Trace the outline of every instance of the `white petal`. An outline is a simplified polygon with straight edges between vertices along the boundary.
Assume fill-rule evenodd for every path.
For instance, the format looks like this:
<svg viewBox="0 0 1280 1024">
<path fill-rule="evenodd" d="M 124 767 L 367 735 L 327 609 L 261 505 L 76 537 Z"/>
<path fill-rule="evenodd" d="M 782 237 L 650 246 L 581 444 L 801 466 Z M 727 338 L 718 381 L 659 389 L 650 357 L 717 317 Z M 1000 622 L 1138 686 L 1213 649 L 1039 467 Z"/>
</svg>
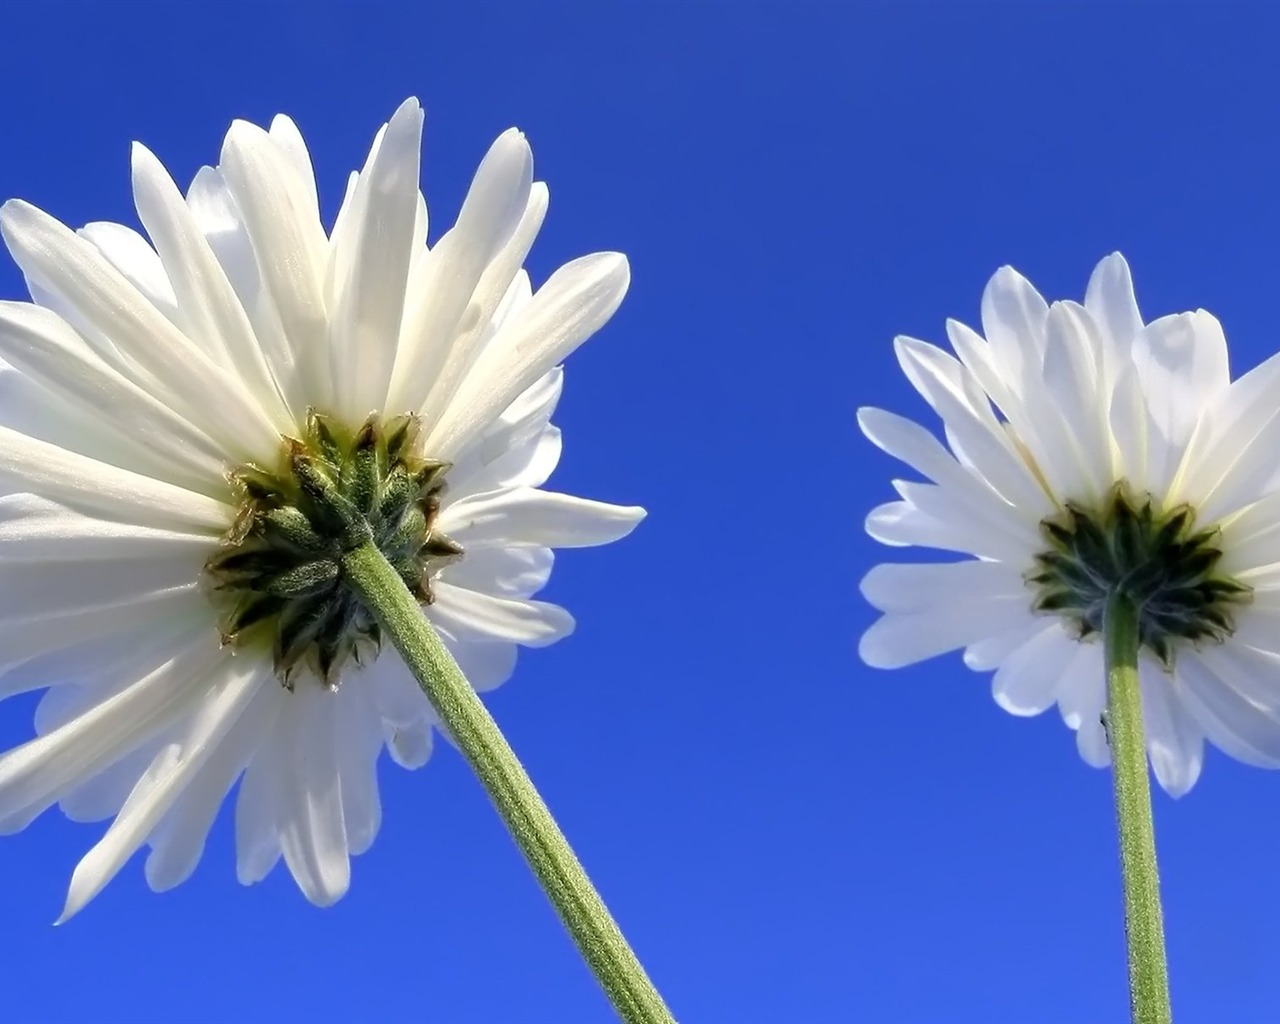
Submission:
<svg viewBox="0 0 1280 1024">
<path fill-rule="evenodd" d="M 1155 427 L 1172 452 L 1169 467 L 1153 474 L 1153 483 L 1167 485 L 1204 410 L 1229 386 L 1226 342 L 1220 325 L 1214 317 L 1202 310 L 1195 312 L 1163 317 L 1146 326 L 1138 335 L 1133 345 L 1132 358 L 1138 370 Z"/>
<path fill-rule="evenodd" d="M 1022 563 L 1031 552 L 1018 545 L 1011 545 L 1007 536 L 966 514 L 961 522 L 953 513 L 940 518 L 915 506 L 909 501 L 897 501 L 876 507 L 868 514 L 865 525 L 866 531 L 873 539 L 890 546 L 921 546 L 993 559 L 1005 559 L 1015 564 Z M 955 503 L 946 501 L 946 493 L 939 488 L 930 506 L 955 508 Z M 912 497 L 918 500 L 922 497 L 917 490 Z"/>
<path fill-rule="evenodd" d="M 878 668 L 899 668 L 975 643 L 982 639 L 1005 631 L 1022 616 L 1028 603 L 1025 593 L 1012 596 L 991 596 L 981 600 L 961 599 L 949 604 L 941 604 L 918 613 L 887 614 L 875 622 L 861 637 L 858 653 L 868 665 Z"/>
<path fill-rule="evenodd" d="M 159 161 L 140 143 L 133 148 L 133 184 L 135 201 L 140 218 L 154 242 L 178 298 L 181 323 L 186 334 L 202 346 L 216 362 L 240 379 L 281 431 L 291 426 L 288 410 L 277 389 L 251 323 L 231 283 L 187 203 Z"/>
<path fill-rule="evenodd" d="M 178 306 L 174 291 L 160 258 L 142 235 L 128 227 L 110 222 L 92 222 L 79 229 L 78 233 L 97 247 L 111 264 L 140 292 L 173 323 L 178 323 Z"/>
<path fill-rule="evenodd" d="M 1058 689 L 1058 707 L 1065 724 L 1073 730 L 1089 730 L 1093 724 L 1100 726 L 1102 714 L 1106 704 L 1106 687 L 1102 645 L 1095 640 L 1078 642 L 1070 662 L 1064 666 Z M 1103 764 L 1109 763 L 1109 753 Z M 1079 741 L 1088 745 L 1089 741 Z"/>
<path fill-rule="evenodd" d="M 432 723 L 426 720 L 419 720 L 411 723 L 397 724 L 384 722 L 384 735 L 392 758 L 399 766 L 408 770 L 417 770 L 426 764 L 433 751 L 433 740 L 434 728 Z"/>
<path fill-rule="evenodd" d="M 165 479 L 205 493 L 225 490 L 225 457 L 219 446 L 204 433 L 99 359 L 68 324 L 49 311 L 27 303 L 0 302 L 0 356 L 55 394 L 87 410 L 97 421 L 97 431 L 114 435 L 120 445 L 139 448 L 165 474 Z"/>
<path fill-rule="evenodd" d="M 166 891 L 184 882 L 195 869 L 203 853 L 207 836 L 216 816 L 234 781 L 243 771 L 259 744 L 272 728 L 288 692 L 271 678 L 260 685 L 251 701 L 163 821 L 150 838 L 151 851 L 145 863 L 146 880 L 154 892 Z"/>
<path fill-rule="evenodd" d="M 216 537 L 230 526 L 232 509 L 225 503 L 169 483 L 124 470 L 0 427 L 0 479 L 86 514 L 120 519 L 126 522 L 168 530 L 208 532 Z"/>
<path fill-rule="evenodd" d="M 446 361 L 418 407 L 429 410 L 444 409 L 453 400 L 458 388 L 486 346 L 492 343 L 514 307 L 520 304 L 529 287 L 528 275 L 520 269 L 545 218 L 549 197 L 546 185 L 535 182 L 530 189 L 526 209 L 513 233 L 485 270 L 459 323 L 460 332 L 450 348 Z"/>
<path fill-rule="evenodd" d="M 1044 332 L 1048 309 L 1047 303 L 1027 280 L 1009 266 L 999 269 L 989 282 L 982 297 L 981 312 L 984 334 L 1005 380 L 1019 387 L 1024 379 L 1037 379 L 1044 347 Z"/>
<path fill-rule="evenodd" d="M 167 658 L 141 679 L 64 726 L 0 755 L 0 820 L 54 803 L 62 792 L 117 760 L 162 726 L 187 709 L 213 665 L 222 658 L 215 640 L 203 642 L 189 637 L 187 648 Z"/>
<path fill-rule="evenodd" d="M 291 700 L 283 702 L 270 733 L 252 756 L 239 787 L 235 808 L 236 860 L 237 878 L 242 885 L 254 884 L 264 879 L 282 856 L 277 822 L 280 814 L 283 774 L 289 770 L 289 751 L 284 750 L 279 738 L 286 727 L 281 720 L 296 712 Z"/>
<path fill-rule="evenodd" d="M 1059 683 L 1075 652 L 1076 641 L 1067 634 L 1060 621 L 1044 621 L 1041 631 L 1004 659 L 992 680 L 993 699 L 1007 712 L 1020 716 L 1037 716 L 1057 701 Z"/>
<path fill-rule="evenodd" d="M 465 378 L 454 397 L 429 430 L 424 448 L 449 459 L 527 388 L 556 365 L 607 322 L 621 302 L 629 286 L 630 273 L 626 258 L 618 253 L 600 253 L 575 260 L 556 271 L 517 318 L 505 325 Z"/>
<path fill-rule="evenodd" d="M 460 641 L 441 630 L 442 636 L 470 684 L 479 693 L 490 691 L 507 681 L 514 671 L 519 649 L 512 643 L 490 642 L 468 642 Z"/>
<path fill-rule="evenodd" d="M 1159 433 L 1153 429 L 1137 368 L 1130 362 L 1124 366 L 1116 381 L 1112 396 L 1108 419 L 1115 447 L 1115 467 L 1117 476 L 1127 481 L 1138 494 L 1149 490 L 1153 470 L 1158 470 L 1168 462 L 1168 447 Z"/>
<path fill-rule="evenodd" d="M 214 675 L 203 681 L 207 690 L 191 714 L 157 756 L 130 795 L 107 833 L 76 866 L 60 922 L 69 919 L 101 891 L 146 839 L 197 774 L 251 700 L 257 688 L 265 683 L 260 665 L 224 659 Z"/>
<path fill-rule="evenodd" d="M 383 412 L 397 349 L 409 269 L 418 196 L 419 162 L 423 116 L 417 101 L 410 98 L 393 115 L 376 154 L 360 176 L 354 203 L 359 219 L 350 225 L 342 243 L 351 247 L 349 276 L 340 287 L 339 303 L 330 324 L 333 370 L 337 383 L 337 409 L 352 423 L 361 423 L 371 412 Z"/>
<path fill-rule="evenodd" d="M 58 807 L 68 819 L 78 822 L 95 822 L 114 817 L 118 813 L 136 784 L 156 755 L 164 735 L 163 730 L 160 735 L 145 743 L 104 770 L 65 792 L 59 799 Z"/>
<path fill-rule="evenodd" d="M 1004 414 L 1009 421 L 1018 424 L 1022 423 L 1022 402 L 1015 389 L 1017 382 L 1005 380 L 991 347 L 984 339 L 969 327 L 953 319 L 948 319 L 945 324 L 949 341 L 960 361 L 991 400 Z"/>
<path fill-rule="evenodd" d="M 406 724 L 433 717 L 434 713 L 428 700 L 396 651 L 388 649 L 381 654 L 374 663 L 352 679 L 351 686 L 368 687 L 373 694 L 380 715 L 384 720 L 398 724 Z"/>
<path fill-rule="evenodd" d="M 1194 505 L 1202 522 L 1210 522 L 1234 512 L 1273 490 L 1280 478 L 1275 452 L 1280 443 L 1280 408 L 1274 399 L 1280 386 L 1280 355 L 1274 356 L 1231 384 L 1207 412 L 1189 446 L 1178 498 Z"/>
<path fill-rule="evenodd" d="M 1132 341 L 1143 328 L 1143 321 L 1137 305 L 1130 270 L 1123 256 L 1117 251 L 1099 262 L 1089 281 L 1084 305 L 1101 330 L 1104 342 L 1104 362 L 1112 365 L 1104 367 L 1106 379 L 1113 382 L 1122 362 L 1126 360 Z"/>
<path fill-rule="evenodd" d="M 380 828 L 382 813 L 377 780 L 376 763 L 383 741 L 381 722 L 372 695 L 357 685 L 343 685 L 333 697 L 337 701 L 336 754 L 341 780 L 341 803 L 346 839 L 351 855 L 359 855 L 370 848 Z"/>
<path fill-rule="evenodd" d="M 273 118 L 268 132 L 269 136 L 293 171 L 294 184 L 302 201 L 300 205 L 318 220 L 319 216 L 319 204 L 314 171 L 304 139 L 295 123 L 287 115 L 279 114 Z"/>
<path fill-rule="evenodd" d="M 188 190 L 187 203 L 195 220 L 232 286 L 252 324 L 254 334 L 267 362 L 275 386 L 297 418 L 304 413 L 310 400 L 304 392 L 295 358 L 274 300 L 260 272 L 249 232 L 221 172 L 211 167 L 202 167 Z"/>
<path fill-rule="evenodd" d="M 1066 430 L 1065 441 L 1079 465 L 1078 486 L 1067 486 L 1064 481 L 1053 481 L 1063 487 L 1065 496 L 1100 500 L 1114 482 L 1110 439 L 1104 428 L 1111 401 L 1101 376 L 1101 343 L 1097 329 L 1085 309 L 1073 303 L 1059 302 L 1051 307 L 1046 320 L 1046 342 L 1043 376 L 1045 396 L 1056 405 Z"/>
<path fill-rule="evenodd" d="M 533 384 L 491 423 L 481 436 L 458 455 L 450 472 L 450 491 L 461 490 L 465 495 L 496 488 L 479 486 L 473 481 L 492 464 L 515 452 L 532 448 L 547 429 L 563 388 L 563 368 L 556 367 Z"/>
<path fill-rule="evenodd" d="M 314 405 L 328 406 L 332 397 L 332 379 L 326 348 L 327 320 L 322 291 L 327 241 L 295 171 L 266 132 L 243 121 L 234 122 L 224 141 L 219 168 L 250 237 L 257 265 L 277 311 L 305 391 Z"/>
<path fill-rule="evenodd" d="M 439 377 L 459 333 L 459 325 L 484 272 L 516 230 L 527 207 L 532 183 L 532 155 L 523 134 L 512 128 L 497 139 L 480 164 L 454 227 L 439 241 L 426 258 L 416 261 L 410 281 L 401 338 L 388 401 L 392 409 L 409 409 L 414 398 L 425 399 L 431 383 Z"/>
<path fill-rule="evenodd" d="M 919 611 L 960 602 L 979 601 L 994 597 L 1022 597 L 1029 607 L 1032 598 L 1018 570 L 1000 562 L 968 560 L 949 563 L 883 563 L 875 566 L 864 577 L 860 586 L 863 596 L 877 610 L 893 613 Z"/>
<path fill-rule="evenodd" d="M 1178 660 L 1177 675 L 1181 694 L 1190 712 L 1210 740 L 1227 754 L 1247 764 L 1271 768 L 1280 767 L 1280 714 L 1275 703 L 1265 704 L 1256 701 L 1255 694 L 1276 683 L 1277 660 L 1273 655 L 1260 664 L 1257 656 L 1229 642 L 1200 652 L 1187 652 Z"/>
<path fill-rule="evenodd" d="M 1082 721 L 1076 733 L 1076 742 L 1081 758 L 1089 765 L 1096 768 L 1106 768 L 1111 762 L 1111 755 L 1105 726 L 1103 725 L 1100 717 L 1090 717 Z"/>
<path fill-rule="evenodd" d="M 288 867 L 307 899 L 320 906 L 329 906 L 345 895 L 350 879 L 348 844 L 343 818 L 341 776 L 335 755 L 338 704 L 333 694 L 318 686 L 297 686 L 279 721 L 275 741 L 285 753 L 284 774 L 280 781 L 280 797 L 277 809 L 280 847 Z"/>
<path fill-rule="evenodd" d="M 955 533 L 966 538 L 964 549 L 975 555 L 1006 561 L 1011 564 L 1030 567 L 1030 555 L 1044 545 L 1036 527 L 1037 519 L 1029 517 L 1023 509 L 1015 509 L 990 492 L 899 481 L 894 481 L 894 485 L 904 499 L 935 522 L 948 524 Z"/>
<path fill-rule="evenodd" d="M 28 493 L 0 495 L 0 563 L 12 565 L 27 562 L 98 562 L 170 557 L 187 561 L 194 568 L 200 566 L 210 553 L 215 542 L 208 534 L 158 529 L 94 518 Z"/>
<path fill-rule="evenodd" d="M 1030 471 L 1023 457 L 1017 453 L 991 411 L 989 403 L 965 368 L 957 361 L 932 345 L 901 335 L 895 339 L 895 349 L 904 372 L 916 388 L 944 420 L 952 446 L 999 495 L 1033 515 L 1040 509 L 1045 515 L 1051 508 L 1051 502 Z"/>
<path fill-rule="evenodd" d="M 528 598 L 542 589 L 548 581 L 554 562 L 554 554 L 549 548 L 533 546 L 481 548 L 470 548 L 461 561 L 447 566 L 442 572 L 440 578 L 449 583 L 469 589 L 506 597 Z"/>
<path fill-rule="evenodd" d="M 574 620 L 565 609 L 543 602 L 507 599 L 479 593 L 438 581 L 435 587 L 437 601 L 427 609 L 428 618 L 438 622 L 461 640 L 495 641 L 504 640 L 536 647 L 551 644 L 570 634 L 574 627 Z"/>
<path fill-rule="evenodd" d="M 646 514 L 643 508 L 619 506 L 527 487 L 477 496 L 450 505 L 440 516 L 440 528 L 466 546 L 482 547 L 491 545 L 530 544 L 552 547 L 584 547 L 609 543 L 628 535 Z"/>
<path fill-rule="evenodd" d="M 15 259 L 33 282 L 58 295 L 79 314 L 73 323 L 106 361 L 215 439 L 238 458 L 249 459 L 274 450 L 280 436 L 254 399 L 227 373 L 198 348 L 106 261 L 95 247 L 40 210 L 13 199 L 0 208 L 0 229 Z M 208 402 L 210 392 L 218 394 L 219 402 Z"/>
<path fill-rule="evenodd" d="M 905 417 L 873 407 L 862 407 L 857 412 L 858 425 L 865 436 L 883 451 L 906 464 L 937 484 L 954 478 L 959 467 L 954 458 L 927 428 Z"/>
<path fill-rule="evenodd" d="M 1173 797 L 1182 796 L 1192 788 L 1199 776 L 1203 760 L 1203 733 L 1183 709 L 1173 687 L 1173 678 L 1144 657 L 1139 666 L 1142 697 L 1142 714 L 1147 746 L 1152 767 L 1158 782 Z"/>
<path fill-rule="evenodd" d="M 963 655 L 966 666 L 976 672 L 994 671 L 1019 648 L 1030 641 L 1045 628 L 1045 618 L 1028 610 L 1024 615 L 1016 619 L 1005 631 L 979 640 L 967 646 Z"/>
</svg>

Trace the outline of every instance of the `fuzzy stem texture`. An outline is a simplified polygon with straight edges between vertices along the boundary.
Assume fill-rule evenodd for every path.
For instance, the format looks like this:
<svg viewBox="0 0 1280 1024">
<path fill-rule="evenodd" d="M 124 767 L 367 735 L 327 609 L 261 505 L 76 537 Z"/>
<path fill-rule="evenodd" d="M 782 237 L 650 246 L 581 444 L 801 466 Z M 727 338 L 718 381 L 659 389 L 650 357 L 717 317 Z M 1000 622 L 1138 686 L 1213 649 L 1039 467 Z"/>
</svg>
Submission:
<svg viewBox="0 0 1280 1024">
<path fill-rule="evenodd" d="M 515 754 L 398 574 L 372 541 L 366 541 L 343 557 L 343 575 L 389 636 L 484 787 L 589 966 L 626 1024 L 673 1024 L 673 1017 L 639 963 Z"/>
<path fill-rule="evenodd" d="M 1129 967 L 1131 1014 L 1134 1024 L 1170 1024 L 1171 1015 L 1158 874 L 1138 670 L 1139 642 L 1139 613 L 1134 601 L 1119 587 L 1107 597 L 1103 626 L 1107 679 L 1106 729 L 1111 751 L 1121 857 Z"/>
</svg>

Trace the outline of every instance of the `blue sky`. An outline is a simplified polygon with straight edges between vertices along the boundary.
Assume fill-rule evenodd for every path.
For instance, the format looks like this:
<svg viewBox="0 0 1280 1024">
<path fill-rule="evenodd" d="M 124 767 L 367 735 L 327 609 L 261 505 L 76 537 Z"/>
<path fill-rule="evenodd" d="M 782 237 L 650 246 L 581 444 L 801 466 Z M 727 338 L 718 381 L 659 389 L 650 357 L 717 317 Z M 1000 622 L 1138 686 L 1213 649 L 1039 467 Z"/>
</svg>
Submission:
<svg viewBox="0 0 1280 1024">
<path fill-rule="evenodd" d="M 578 614 L 578 634 L 552 649 L 530 652 L 490 704 L 678 1017 L 705 1023 L 1121 1020 L 1127 1005 L 1110 779 L 1084 765 L 1055 712 L 1027 722 L 1004 714 L 956 655 L 890 675 L 860 666 L 855 639 L 872 618 L 855 585 L 882 553 L 861 532 L 865 512 L 888 497 L 895 466 L 856 434 L 854 409 L 871 402 L 928 419 L 893 362 L 895 333 L 941 341 L 946 316 L 976 323 L 980 289 L 999 264 L 1013 263 L 1051 297 L 1080 297 L 1095 260 L 1118 248 L 1128 256 L 1148 316 L 1205 306 L 1224 321 L 1237 373 L 1280 348 L 1273 312 L 1280 259 L 1277 20 L 1265 5 L 499 4 L 8 4 L 0 12 L 0 197 L 23 196 L 72 224 L 107 218 L 135 224 L 128 191 L 128 142 L 144 140 L 182 182 L 215 156 L 229 120 L 291 113 L 309 140 L 330 213 L 377 126 L 411 93 L 427 107 L 425 185 L 437 230 L 451 219 L 487 143 L 512 123 L 527 132 L 553 204 L 530 266 L 536 283 L 567 258 L 603 248 L 626 251 L 634 269 L 632 292 L 613 322 L 571 360 L 559 417 L 567 447 L 554 486 L 651 510 L 634 536 L 606 550 L 564 553 L 547 594 Z M 74 864 L 100 831 L 50 815 L 0 844 L 5 1016 L 31 1020 L 588 1022 L 609 1020 L 608 1008 L 459 756 L 445 748 L 418 774 L 383 764 L 384 826 L 375 847 L 355 862 L 351 894 L 331 911 L 308 906 L 282 868 L 251 890 L 235 883 L 230 821 L 223 815 L 195 878 L 163 897 L 148 893 L 138 859 L 72 924 L 52 929 Z M 1178 803 L 1156 794 L 1175 1009 L 1181 1022 L 1275 1019 L 1280 779 L 1211 753 L 1199 786 Z M 31 701 L 0 708 L 0 741 L 29 736 Z M 0 297 L 20 297 L 21 278 L 0 261 Z"/>
</svg>

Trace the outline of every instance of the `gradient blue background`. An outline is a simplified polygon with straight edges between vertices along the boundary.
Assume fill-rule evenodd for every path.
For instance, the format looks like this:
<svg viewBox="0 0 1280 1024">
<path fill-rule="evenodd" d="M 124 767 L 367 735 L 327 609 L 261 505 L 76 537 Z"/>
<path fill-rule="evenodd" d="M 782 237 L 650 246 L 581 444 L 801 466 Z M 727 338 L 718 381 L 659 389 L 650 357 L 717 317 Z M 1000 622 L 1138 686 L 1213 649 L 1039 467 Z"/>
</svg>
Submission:
<svg viewBox="0 0 1280 1024">
<path fill-rule="evenodd" d="M 527 131 L 553 206 L 530 266 L 536 282 L 573 255 L 616 247 L 631 256 L 635 283 L 616 320 L 572 359 L 560 415 L 567 451 L 553 484 L 572 492 L 649 506 L 651 517 L 629 540 L 604 550 L 563 554 L 547 595 L 578 613 L 579 633 L 552 649 L 530 653 L 490 703 L 675 1012 L 686 1022 L 1121 1021 L 1127 1008 L 1109 777 L 1082 764 L 1056 712 L 1028 722 L 1005 715 L 956 655 L 889 675 L 859 665 L 855 637 L 872 619 L 855 585 L 882 553 L 861 532 L 864 512 L 889 496 L 895 466 L 856 434 L 854 408 L 872 401 L 931 421 L 895 367 L 890 341 L 899 331 L 939 341 L 947 315 L 975 323 L 982 284 L 999 264 L 1012 262 L 1052 297 L 1080 297 L 1094 261 L 1118 247 L 1130 258 L 1148 315 L 1206 306 L 1224 320 L 1238 372 L 1275 350 L 1280 236 L 1277 19 L 1265 6 L 1033 5 L 105 5 L 0 5 L 0 196 L 25 196 L 73 225 L 100 218 L 135 223 L 128 192 L 128 141 L 145 140 L 182 183 L 215 155 L 229 120 L 291 113 L 310 142 L 329 214 L 379 123 L 410 93 L 428 109 L 424 175 L 436 234 L 452 217 L 487 143 L 511 123 Z M 235 883 L 230 822 L 222 816 L 197 876 L 163 897 L 148 893 L 137 861 L 72 924 L 53 930 L 72 866 L 101 830 L 49 816 L 0 845 L 1 1014 L 12 1020 L 594 1022 L 610 1012 L 459 756 L 446 748 L 416 775 L 383 764 L 385 827 L 336 909 L 309 907 L 282 868 L 252 890 Z M 1275 1021 L 1280 1014 L 1280 779 L 1212 753 L 1199 786 L 1179 803 L 1157 795 L 1175 1007 L 1181 1022 Z M 28 736 L 30 700 L 0 710 L 0 740 Z M 22 281 L 4 260 L 0 296 L 19 297 Z"/>
</svg>

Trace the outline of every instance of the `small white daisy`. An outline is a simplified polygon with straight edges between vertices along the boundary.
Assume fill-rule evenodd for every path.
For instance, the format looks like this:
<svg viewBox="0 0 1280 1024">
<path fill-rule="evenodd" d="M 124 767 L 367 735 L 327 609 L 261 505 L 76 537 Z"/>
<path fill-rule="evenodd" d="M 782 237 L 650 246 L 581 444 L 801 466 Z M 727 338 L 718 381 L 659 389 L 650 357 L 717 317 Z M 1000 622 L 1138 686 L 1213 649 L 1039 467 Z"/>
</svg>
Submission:
<svg viewBox="0 0 1280 1024">
<path fill-rule="evenodd" d="M 1127 265 L 1117 253 L 1099 263 L 1083 303 L 1047 303 L 1027 281 L 1007 266 L 993 276 L 981 302 L 985 339 L 954 320 L 946 328 L 958 359 L 924 342 L 900 336 L 895 345 L 903 372 L 944 421 L 947 447 L 913 421 L 870 407 L 859 412 L 866 437 L 932 482 L 894 482 L 901 499 L 871 511 L 866 530 L 885 545 L 926 547 L 973 556 L 959 562 L 879 565 L 861 583 L 866 600 L 885 614 L 861 638 L 860 655 L 873 667 L 900 667 L 961 647 L 970 669 L 990 672 L 995 700 L 1013 715 L 1036 715 L 1056 703 L 1088 764 L 1104 766 L 1111 759 L 1102 718 L 1106 698 L 1101 629 L 1104 596 L 1111 587 L 1124 587 L 1140 607 L 1142 709 L 1150 761 L 1160 785 L 1175 797 L 1188 791 L 1200 775 L 1205 739 L 1242 762 L 1280 767 L 1280 494 L 1273 493 L 1280 450 L 1280 356 L 1231 382 L 1225 340 L 1219 322 L 1204 310 L 1142 322 Z"/>
<path fill-rule="evenodd" d="M 0 227 L 36 303 L 0 302 L 0 573 L 0 696 L 47 688 L 35 715 L 37 738 L 0 756 L 0 829 L 17 831 L 55 802 L 74 820 L 115 820 L 75 870 L 63 918 L 82 908 L 146 842 L 146 878 L 155 891 L 178 885 L 195 869 L 217 809 L 241 775 L 234 816 L 239 880 L 260 881 L 282 857 L 309 900 L 329 905 L 348 889 L 349 858 L 372 845 L 381 817 L 375 766 L 384 744 L 397 764 L 416 769 L 430 757 L 435 715 L 402 661 L 336 578 L 330 526 L 307 495 L 317 479 L 369 514 L 379 547 L 398 569 L 477 691 L 490 690 L 511 676 L 518 645 L 542 646 L 568 635 L 574 622 L 563 608 L 529 599 L 548 581 L 554 547 L 602 544 L 627 534 L 645 513 L 539 489 L 559 461 L 561 435 L 549 422 L 561 389 L 560 361 L 609 319 L 628 289 L 628 261 L 617 253 L 594 254 L 561 267 L 535 294 L 522 265 L 548 207 L 547 187 L 532 180 L 531 150 L 518 130 L 502 134 L 481 163 L 455 225 L 428 248 L 426 208 L 418 189 L 422 109 L 410 98 L 377 135 L 363 170 L 353 175 L 331 234 L 322 228 L 310 156 L 294 123 L 277 116 L 269 131 L 237 121 L 225 136 L 219 166 L 201 168 L 185 198 L 150 151 L 133 147 L 134 203 L 151 242 L 120 224 L 93 223 L 75 233 L 29 204 L 13 200 L 0 209 Z"/>
</svg>

